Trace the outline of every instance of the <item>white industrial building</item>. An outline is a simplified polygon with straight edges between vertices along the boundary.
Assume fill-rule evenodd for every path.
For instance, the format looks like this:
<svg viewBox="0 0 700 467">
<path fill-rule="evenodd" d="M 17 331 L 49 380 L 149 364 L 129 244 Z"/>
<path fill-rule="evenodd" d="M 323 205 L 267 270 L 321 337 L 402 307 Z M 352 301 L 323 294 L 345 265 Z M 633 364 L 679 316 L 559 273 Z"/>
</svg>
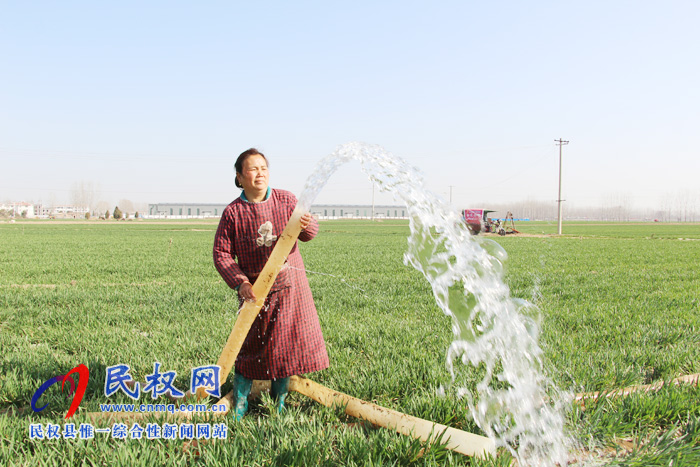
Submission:
<svg viewBox="0 0 700 467">
<path fill-rule="evenodd" d="M 356 205 L 334 204 L 325 204 L 321 205 L 312 205 L 309 211 L 319 219 L 406 219 L 408 212 L 406 206 L 388 205 Z"/>
<path fill-rule="evenodd" d="M 322 205 L 311 205 L 310 212 L 318 218 L 323 220 L 334 219 L 407 219 L 408 212 L 405 206 L 387 205 L 375 205 L 374 208 L 370 205 L 324 204 Z M 167 203 L 158 204 L 149 204 L 147 218 L 179 219 L 198 218 L 219 218 L 228 204 Z"/>
<path fill-rule="evenodd" d="M 192 218 L 215 218 L 220 217 L 227 204 L 209 204 L 187 203 L 159 203 L 157 204 L 148 204 L 148 212 L 145 218 L 156 218 L 183 219 Z"/>
</svg>

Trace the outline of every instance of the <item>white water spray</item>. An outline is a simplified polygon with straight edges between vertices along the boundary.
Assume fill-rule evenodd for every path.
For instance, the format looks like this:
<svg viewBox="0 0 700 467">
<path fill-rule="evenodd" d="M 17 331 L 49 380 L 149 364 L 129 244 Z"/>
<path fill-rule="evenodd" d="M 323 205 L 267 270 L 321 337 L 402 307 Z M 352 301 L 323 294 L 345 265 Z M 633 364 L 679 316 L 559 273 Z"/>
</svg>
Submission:
<svg viewBox="0 0 700 467">
<path fill-rule="evenodd" d="M 552 382 L 544 376 L 538 338 L 539 328 L 537 308 L 525 301 L 510 297 L 510 291 L 503 281 L 503 269 L 507 254 L 495 241 L 472 238 L 459 214 L 444 201 L 424 188 L 422 178 L 403 161 L 392 156 L 380 147 L 358 143 L 350 143 L 341 146 L 332 154 L 320 162 L 307 181 L 298 203 L 307 210 L 332 174 L 343 164 L 352 160 L 360 161 L 364 173 L 384 191 L 388 191 L 405 203 L 409 214 L 410 235 L 404 261 L 423 273 L 430 283 L 438 305 L 452 320 L 454 339 L 448 350 L 447 364 L 454 378 L 454 363 L 458 361 L 486 369 L 486 375 L 477 385 L 478 396 L 473 397 L 468 389 L 462 388 L 458 392 L 467 398 L 471 414 L 482 430 L 500 446 L 508 448 L 521 465 L 536 466 L 566 465 L 567 454 L 562 407 L 563 402 Z"/>
</svg>

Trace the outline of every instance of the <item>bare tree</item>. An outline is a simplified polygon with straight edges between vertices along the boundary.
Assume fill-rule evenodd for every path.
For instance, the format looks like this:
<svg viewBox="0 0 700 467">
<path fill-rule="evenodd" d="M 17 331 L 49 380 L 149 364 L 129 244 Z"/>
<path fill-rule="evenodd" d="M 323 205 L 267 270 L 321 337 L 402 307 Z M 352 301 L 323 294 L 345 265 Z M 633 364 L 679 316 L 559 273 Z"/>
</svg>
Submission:
<svg viewBox="0 0 700 467">
<path fill-rule="evenodd" d="M 697 210 L 698 196 L 687 190 L 683 190 L 676 195 L 676 204 L 678 220 L 680 222 L 694 222 L 697 215 Z"/>
<path fill-rule="evenodd" d="M 71 191 L 71 203 L 77 207 L 87 207 L 89 211 L 96 207 L 96 202 L 99 194 L 98 190 L 92 182 L 79 181 L 81 182 L 74 182 Z"/>
<path fill-rule="evenodd" d="M 94 210 L 97 214 L 102 215 L 103 215 L 104 212 L 109 211 L 110 206 L 108 202 L 103 200 L 100 200 L 100 201 L 96 203 L 96 206 Z"/>
<path fill-rule="evenodd" d="M 134 205 L 132 201 L 126 199 L 123 199 L 119 200 L 118 205 L 123 213 L 134 213 L 135 211 Z"/>
<path fill-rule="evenodd" d="M 661 221 L 666 222 L 672 221 L 673 200 L 674 196 L 670 193 L 666 193 L 661 200 L 661 204 L 660 211 L 663 213 L 661 217 Z"/>
<path fill-rule="evenodd" d="M 632 204 L 630 195 L 622 193 L 614 193 L 606 196 L 601 207 L 601 216 L 603 220 L 620 221 L 629 221 L 631 214 L 631 206 Z"/>
</svg>

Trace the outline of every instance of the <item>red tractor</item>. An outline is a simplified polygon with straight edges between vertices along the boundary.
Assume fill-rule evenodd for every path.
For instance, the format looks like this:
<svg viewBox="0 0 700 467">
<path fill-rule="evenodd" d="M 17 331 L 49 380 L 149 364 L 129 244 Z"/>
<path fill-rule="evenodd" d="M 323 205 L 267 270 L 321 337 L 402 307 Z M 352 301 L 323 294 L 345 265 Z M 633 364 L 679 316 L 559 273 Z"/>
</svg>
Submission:
<svg viewBox="0 0 700 467">
<path fill-rule="evenodd" d="M 497 211 L 480 209 L 467 209 L 462 212 L 463 216 L 468 228 L 473 235 L 479 234 L 482 230 L 487 233 L 491 232 L 496 233 L 502 236 L 509 234 L 519 233 L 515 228 L 513 214 L 509 211 L 504 219 L 493 219 L 487 216 L 489 213 Z M 510 225 L 507 224 L 510 220 Z"/>
</svg>

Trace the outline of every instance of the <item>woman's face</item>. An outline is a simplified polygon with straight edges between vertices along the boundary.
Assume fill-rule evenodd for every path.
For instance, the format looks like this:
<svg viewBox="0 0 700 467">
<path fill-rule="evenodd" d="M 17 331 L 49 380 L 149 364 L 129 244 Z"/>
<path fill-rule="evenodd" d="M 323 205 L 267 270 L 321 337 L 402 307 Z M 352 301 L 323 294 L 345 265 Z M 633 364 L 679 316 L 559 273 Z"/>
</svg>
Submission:
<svg viewBox="0 0 700 467">
<path fill-rule="evenodd" d="M 242 167 L 242 172 L 236 174 L 238 181 L 242 186 L 245 191 L 252 192 L 268 190 L 269 176 L 267 163 L 264 157 L 259 155 L 248 156 L 243 162 Z"/>
</svg>

